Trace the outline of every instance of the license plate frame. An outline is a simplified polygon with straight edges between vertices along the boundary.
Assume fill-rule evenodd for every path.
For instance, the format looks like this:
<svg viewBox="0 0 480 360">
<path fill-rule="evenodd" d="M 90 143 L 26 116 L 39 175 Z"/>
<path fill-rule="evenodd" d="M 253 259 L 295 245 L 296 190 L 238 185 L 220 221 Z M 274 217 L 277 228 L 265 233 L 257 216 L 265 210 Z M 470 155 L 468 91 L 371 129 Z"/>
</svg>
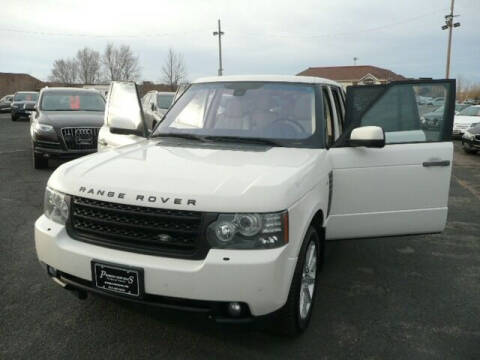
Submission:
<svg viewBox="0 0 480 360">
<path fill-rule="evenodd" d="M 91 262 L 92 274 L 92 283 L 94 288 L 110 294 L 131 298 L 143 298 L 144 294 L 144 271 L 142 268 L 132 267 L 127 265 L 117 264 L 102 261 L 92 260 Z"/>
</svg>

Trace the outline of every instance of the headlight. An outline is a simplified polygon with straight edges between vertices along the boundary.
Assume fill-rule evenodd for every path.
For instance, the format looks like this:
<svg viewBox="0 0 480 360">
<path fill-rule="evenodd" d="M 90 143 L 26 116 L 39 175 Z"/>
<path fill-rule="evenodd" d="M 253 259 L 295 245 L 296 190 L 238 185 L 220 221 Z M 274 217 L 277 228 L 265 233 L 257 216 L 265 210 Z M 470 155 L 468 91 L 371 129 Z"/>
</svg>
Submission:
<svg viewBox="0 0 480 360">
<path fill-rule="evenodd" d="M 34 127 L 35 131 L 40 132 L 53 132 L 54 130 L 53 126 L 44 124 L 41 124 L 37 122 Z"/>
<path fill-rule="evenodd" d="M 209 225 L 207 231 L 207 238 L 212 248 L 233 249 L 267 249 L 280 247 L 288 243 L 288 212 L 281 212 L 279 213 L 268 213 L 264 214 L 252 213 L 228 214 L 220 214 L 215 222 Z"/>
<path fill-rule="evenodd" d="M 50 219 L 56 222 L 61 224 L 65 224 L 67 220 L 69 215 L 69 211 L 70 197 L 67 195 L 47 187 L 45 192 L 44 205 L 44 214 Z"/>
<path fill-rule="evenodd" d="M 463 135 L 463 137 L 467 139 L 471 139 L 473 138 L 473 134 L 472 134 L 466 130 Z"/>
</svg>

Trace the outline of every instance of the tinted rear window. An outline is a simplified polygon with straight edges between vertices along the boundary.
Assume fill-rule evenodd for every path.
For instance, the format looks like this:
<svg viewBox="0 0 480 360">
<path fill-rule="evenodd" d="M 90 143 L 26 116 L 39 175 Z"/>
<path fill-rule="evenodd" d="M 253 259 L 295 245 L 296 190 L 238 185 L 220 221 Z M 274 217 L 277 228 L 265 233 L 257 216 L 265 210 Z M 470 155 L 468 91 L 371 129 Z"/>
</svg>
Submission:
<svg viewBox="0 0 480 360">
<path fill-rule="evenodd" d="M 22 93 L 16 93 L 14 97 L 14 101 L 35 101 L 35 103 L 38 99 L 38 93 L 24 93 L 20 92 Z"/>
<path fill-rule="evenodd" d="M 76 91 L 69 92 L 64 91 L 60 92 L 47 92 L 43 94 L 41 102 L 41 109 L 47 111 L 104 111 L 105 107 L 105 102 L 102 96 L 98 93 L 74 92 Z"/>
</svg>

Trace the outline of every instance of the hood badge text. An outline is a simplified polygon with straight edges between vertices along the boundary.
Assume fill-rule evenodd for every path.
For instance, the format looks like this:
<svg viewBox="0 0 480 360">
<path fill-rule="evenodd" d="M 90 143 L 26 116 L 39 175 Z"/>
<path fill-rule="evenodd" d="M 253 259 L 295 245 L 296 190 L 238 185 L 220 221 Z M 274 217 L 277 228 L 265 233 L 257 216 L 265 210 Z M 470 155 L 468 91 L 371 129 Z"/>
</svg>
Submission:
<svg viewBox="0 0 480 360">
<path fill-rule="evenodd" d="M 196 200 L 192 199 L 187 199 L 158 196 L 137 194 L 135 197 L 135 201 L 139 202 L 148 203 L 160 203 L 164 204 L 185 205 L 196 206 Z M 102 190 L 81 186 L 79 189 L 79 193 L 81 193 L 101 197 L 108 198 L 125 199 L 127 195 L 126 193 L 112 191 Z"/>
</svg>

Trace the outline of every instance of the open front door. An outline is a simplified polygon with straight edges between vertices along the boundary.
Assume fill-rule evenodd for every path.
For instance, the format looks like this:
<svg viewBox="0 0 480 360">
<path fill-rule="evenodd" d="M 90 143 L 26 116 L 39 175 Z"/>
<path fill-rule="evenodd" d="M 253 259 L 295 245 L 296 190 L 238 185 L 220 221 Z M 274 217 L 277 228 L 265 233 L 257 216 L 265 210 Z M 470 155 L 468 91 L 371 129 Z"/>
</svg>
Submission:
<svg viewBox="0 0 480 360">
<path fill-rule="evenodd" d="M 451 139 L 455 99 L 455 80 L 432 80 L 424 81 L 393 82 L 387 85 L 349 87 L 347 91 L 346 118 L 345 132 L 328 151 L 332 162 L 332 186 L 331 207 L 327 222 L 327 239 L 354 238 L 442 232 L 446 224 L 453 151 Z M 380 126 L 385 132 L 385 144 L 384 148 L 354 147 L 349 139 L 353 129 L 363 126 Z M 418 99 L 426 96 L 443 99 L 443 108 L 438 110 L 435 119 L 425 119 L 423 115 L 436 109 L 430 105 L 422 105 Z"/>
<path fill-rule="evenodd" d="M 100 130 L 98 138 L 98 151 L 102 151 L 120 146 L 131 144 L 145 139 L 148 134 L 143 112 L 140 102 L 137 86 L 134 82 L 116 81 L 111 83 L 106 104 L 104 120 L 104 124 Z"/>
</svg>

